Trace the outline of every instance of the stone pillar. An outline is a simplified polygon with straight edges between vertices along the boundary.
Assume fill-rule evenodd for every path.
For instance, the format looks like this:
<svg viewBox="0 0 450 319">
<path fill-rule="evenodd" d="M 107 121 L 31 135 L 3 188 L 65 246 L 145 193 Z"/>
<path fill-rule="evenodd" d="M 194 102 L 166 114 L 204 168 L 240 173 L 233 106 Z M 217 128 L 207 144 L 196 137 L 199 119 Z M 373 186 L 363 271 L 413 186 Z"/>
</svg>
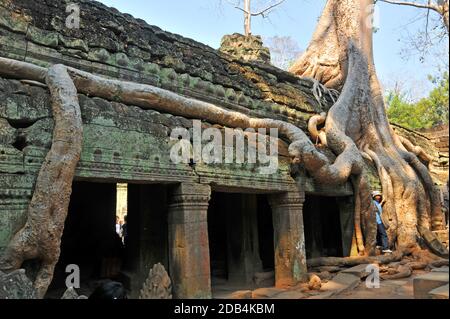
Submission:
<svg viewBox="0 0 450 319">
<path fill-rule="evenodd" d="M 169 207 L 168 221 L 169 233 L 169 265 L 173 288 L 173 297 L 178 299 L 195 298 L 211 298 L 210 262 L 207 219 L 208 202 L 210 198 L 211 192 L 209 185 L 183 183 L 176 187 L 172 195 Z"/>
<path fill-rule="evenodd" d="M 270 204 L 272 208 L 273 216 L 275 261 L 275 286 L 282 287 L 297 284 L 307 272 L 304 232 L 303 219 L 303 205 L 305 198 L 304 193 L 297 190 L 270 196 Z"/>
</svg>

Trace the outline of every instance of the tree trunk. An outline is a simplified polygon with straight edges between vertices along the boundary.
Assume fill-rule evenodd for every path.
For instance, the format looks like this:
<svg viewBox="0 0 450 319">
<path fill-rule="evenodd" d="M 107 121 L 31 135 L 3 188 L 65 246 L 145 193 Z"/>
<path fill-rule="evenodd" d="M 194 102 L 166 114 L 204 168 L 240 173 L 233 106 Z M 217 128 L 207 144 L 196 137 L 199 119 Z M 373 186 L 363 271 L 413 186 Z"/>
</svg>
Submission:
<svg viewBox="0 0 450 319">
<path fill-rule="evenodd" d="M 445 0 L 442 6 L 442 13 L 441 13 L 443 18 L 444 24 L 445 25 L 447 30 L 447 34 L 449 34 L 449 1 L 447 0 Z"/>
<path fill-rule="evenodd" d="M 245 36 L 250 36 L 251 34 L 251 0 L 244 0 L 244 28 Z"/>
<path fill-rule="evenodd" d="M 438 191 L 434 185 L 426 166 L 412 153 L 407 150 L 411 145 L 404 146 L 389 124 L 385 111 L 384 100 L 374 66 L 372 42 L 372 24 L 373 0 L 328 0 L 311 43 L 304 55 L 294 65 L 290 70 L 300 76 L 312 77 L 331 88 L 341 91 L 340 99 L 331 109 L 327 117 L 325 127 L 327 145 L 337 154 L 341 154 L 341 145 L 345 140 L 336 137 L 334 132 L 337 128 L 353 141 L 365 158 L 369 158 L 377 167 L 386 201 L 384 212 L 390 219 L 389 238 L 403 248 L 416 243 L 418 235 L 417 227 L 421 226 L 430 229 L 441 229 L 443 224 Z M 370 216 L 361 214 L 361 225 L 365 238 L 370 237 L 367 231 L 374 231 L 369 227 L 373 220 Z M 357 204 L 365 204 L 371 198 L 357 194 Z M 360 225 L 355 220 L 356 230 Z M 356 187 L 355 192 L 361 192 Z M 354 87 L 353 91 L 347 88 Z M 335 113 L 339 108 L 339 114 Z"/>
</svg>

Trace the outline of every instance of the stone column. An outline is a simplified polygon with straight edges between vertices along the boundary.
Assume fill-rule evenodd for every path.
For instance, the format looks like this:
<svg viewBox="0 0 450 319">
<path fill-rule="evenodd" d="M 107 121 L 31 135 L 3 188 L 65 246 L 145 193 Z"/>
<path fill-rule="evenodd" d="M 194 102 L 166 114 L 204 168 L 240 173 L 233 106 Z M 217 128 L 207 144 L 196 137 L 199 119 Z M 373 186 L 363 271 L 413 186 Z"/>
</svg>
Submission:
<svg viewBox="0 0 450 319">
<path fill-rule="evenodd" d="M 305 198 L 304 193 L 297 190 L 293 190 L 285 193 L 271 195 L 270 200 L 270 204 L 272 208 L 274 233 L 275 267 L 275 286 L 282 287 L 297 284 L 307 272 L 304 232 L 303 219 L 303 205 Z"/>
<path fill-rule="evenodd" d="M 173 297 L 178 299 L 195 298 L 211 298 L 210 262 L 207 219 L 208 202 L 210 198 L 211 192 L 209 185 L 183 183 L 176 187 L 172 195 L 169 207 L 168 221 L 169 233 L 169 254 L 170 276 L 172 280 L 173 290 Z"/>
</svg>

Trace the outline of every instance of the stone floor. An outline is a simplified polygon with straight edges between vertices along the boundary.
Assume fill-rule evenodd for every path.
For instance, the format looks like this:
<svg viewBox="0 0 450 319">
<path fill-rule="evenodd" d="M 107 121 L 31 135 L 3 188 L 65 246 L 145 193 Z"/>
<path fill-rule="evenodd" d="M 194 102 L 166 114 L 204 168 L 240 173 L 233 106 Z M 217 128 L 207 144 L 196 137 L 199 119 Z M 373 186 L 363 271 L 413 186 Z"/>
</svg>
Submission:
<svg viewBox="0 0 450 319">
<path fill-rule="evenodd" d="M 331 299 L 414 299 L 413 279 L 418 275 L 415 275 L 408 278 L 396 280 L 385 280 L 380 282 L 380 288 L 367 288 L 363 280 L 355 289 L 341 293 L 331 297 Z"/>
<path fill-rule="evenodd" d="M 218 299 L 414 299 L 414 278 L 421 276 L 431 272 L 422 270 L 416 270 L 410 277 L 396 280 L 380 280 L 380 288 L 367 288 L 365 280 L 356 274 L 342 272 L 335 275 L 331 280 L 323 282 L 320 290 L 308 290 L 305 286 L 288 289 L 280 289 L 272 287 L 254 289 L 228 285 L 224 282 L 218 284 L 213 291 L 213 298 Z"/>
</svg>

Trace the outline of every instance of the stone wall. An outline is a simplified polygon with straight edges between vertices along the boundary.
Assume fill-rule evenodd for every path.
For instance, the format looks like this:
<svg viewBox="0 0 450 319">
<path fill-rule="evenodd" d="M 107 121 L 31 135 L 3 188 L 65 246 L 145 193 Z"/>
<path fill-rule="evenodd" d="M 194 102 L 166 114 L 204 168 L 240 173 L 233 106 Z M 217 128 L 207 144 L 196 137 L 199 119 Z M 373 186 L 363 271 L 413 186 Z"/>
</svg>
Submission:
<svg viewBox="0 0 450 319">
<path fill-rule="evenodd" d="M 427 130 L 415 131 L 407 129 L 398 125 L 393 124 L 392 127 L 396 133 L 410 140 L 415 145 L 422 147 L 426 153 L 433 158 L 430 168 L 431 174 L 436 184 L 440 186 L 443 186 L 447 184 L 449 173 L 449 129 L 448 124 Z"/>
<path fill-rule="evenodd" d="M 448 170 L 449 166 L 449 124 L 445 125 L 441 125 L 430 129 L 419 130 L 419 134 L 420 133 L 427 137 L 434 146 L 438 152 L 438 156 L 434 160 L 434 166 L 441 168 L 443 170 Z"/>
<path fill-rule="evenodd" d="M 279 169 L 274 175 L 255 174 L 259 167 L 266 167 L 262 162 L 224 165 L 208 165 L 199 163 L 193 167 L 185 163 L 175 164 L 170 160 L 170 149 L 176 141 L 170 140 L 170 133 L 175 128 L 184 128 L 192 131 L 192 121 L 184 118 L 99 99 L 78 95 L 83 119 L 83 145 L 81 157 L 76 173 L 76 179 L 110 182 L 122 182 L 149 183 L 153 182 L 172 183 L 187 181 L 193 182 L 214 183 L 223 187 L 240 188 L 277 192 L 290 188 L 295 182 L 289 175 L 290 170 L 286 144 L 280 139 Z M 2 139 L 0 145 L 0 248 L 8 242 L 11 234 L 23 224 L 27 205 L 31 197 L 37 173 L 51 144 L 53 125 L 49 95 L 47 90 L 41 87 L 23 84 L 16 80 L 0 79 L 0 128 Z M 248 148 L 253 149 L 257 146 L 250 141 L 264 138 L 249 133 L 244 139 Z M 202 129 L 212 127 L 210 123 L 202 122 Z"/>
<path fill-rule="evenodd" d="M 241 61 L 195 41 L 167 32 L 97 2 L 88 0 L 69 1 L 80 6 L 81 20 L 80 29 L 70 29 L 65 26 L 67 1 L 25 0 L 0 0 L 0 56 L 11 58 L 44 66 L 60 63 L 109 77 L 149 84 L 170 90 L 179 94 L 214 103 L 222 107 L 242 112 L 257 117 L 268 117 L 288 121 L 304 129 L 310 116 L 327 110 L 331 105 L 331 98 L 325 94 L 320 102 L 312 94 L 313 81 L 299 78 L 269 65 Z M 121 181 L 142 183 L 159 182 L 163 183 L 200 182 L 236 190 L 249 189 L 256 192 L 278 192 L 290 189 L 297 182 L 291 178 L 286 142 L 280 140 L 279 171 L 271 176 L 255 174 L 259 164 L 231 165 L 174 165 L 169 158 L 171 143 L 168 136 L 174 127 L 193 128 L 189 119 L 95 98 L 79 95 L 83 119 L 84 135 L 83 149 L 75 179 L 114 182 Z M 26 208 L 31 197 L 37 173 L 51 144 L 53 125 L 48 89 L 42 87 L 0 78 L 0 206 L 0 249 L 8 242 L 10 237 L 24 222 Z M 311 192 L 353 193 L 348 183 L 339 188 L 317 185 L 307 176 L 303 176 L 301 183 Z M 214 123 L 202 123 L 203 128 L 211 127 Z M 327 156 L 333 159 L 334 155 L 324 149 Z"/>
<path fill-rule="evenodd" d="M 67 17 L 65 1 L 55 1 L 50 4 L 44 0 L 0 0 L 0 56 L 13 58 L 45 66 L 56 63 L 60 63 L 103 75 L 150 84 L 168 89 L 178 93 L 211 102 L 258 117 L 263 116 L 289 121 L 303 128 L 311 116 L 327 109 L 331 104 L 332 99 L 326 93 L 319 104 L 310 90 L 314 85 L 311 80 L 302 79 L 269 65 L 240 61 L 200 43 L 162 30 L 143 21 L 94 1 L 84 0 L 69 1 L 80 6 L 81 20 L 79 29 L 69 29 L 64 25 Z"/>
</svg>

